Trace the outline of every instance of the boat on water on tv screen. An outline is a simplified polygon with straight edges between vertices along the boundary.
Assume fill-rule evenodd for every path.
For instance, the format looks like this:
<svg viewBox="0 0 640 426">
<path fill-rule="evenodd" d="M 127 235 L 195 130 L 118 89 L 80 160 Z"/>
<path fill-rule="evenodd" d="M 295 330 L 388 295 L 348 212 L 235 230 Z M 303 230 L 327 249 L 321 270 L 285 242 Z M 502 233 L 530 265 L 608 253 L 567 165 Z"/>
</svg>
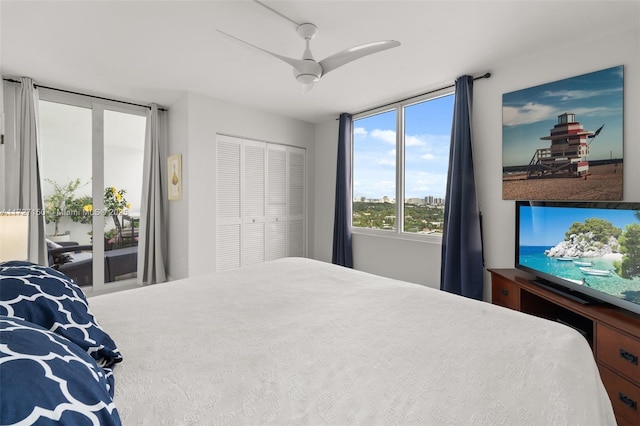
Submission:
<svg viewBox="0 0 640 426">
<path fill-rule="evenodd" d="M 618 202 L 539 202 L 517 201 L 516 206 L 516 225 L 515 266 L 532 274 L 545 282 L 571 293 L 580 293 L 590 299 L 608 303 L 640 314 L 640 203 Z"/>
</svg>

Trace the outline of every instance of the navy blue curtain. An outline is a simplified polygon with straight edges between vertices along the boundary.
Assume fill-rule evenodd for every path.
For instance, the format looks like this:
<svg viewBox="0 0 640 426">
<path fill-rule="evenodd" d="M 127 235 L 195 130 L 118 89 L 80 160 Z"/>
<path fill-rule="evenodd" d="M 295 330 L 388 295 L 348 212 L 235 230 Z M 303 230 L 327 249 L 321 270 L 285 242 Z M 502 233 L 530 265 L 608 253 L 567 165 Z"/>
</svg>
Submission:
<svg viewBox="0 0 640 426">
<path fill-rule="evenodd" d="M 472 152 L 471 123 L 471 114 L 473 79 L 470 75 L 457 78 L 455 85 L 455 96 L 445 208 L 444 213 L 444 230 L 442 244 L 441 290 L 480 300 L 483 298 L 483 263 L 480 214 L 477 203 Z"/>
<path fill-rule="evenodd" d="M 351 223 L 352 210 L 351 195 L 351 146 L 352 124 L 352 116 L 346 113 L 341 113 L 339 121 L 339 126 L 336 181 L 333 245 L 332 263 L 351 268 L 353 267 Z"/>
</svg>

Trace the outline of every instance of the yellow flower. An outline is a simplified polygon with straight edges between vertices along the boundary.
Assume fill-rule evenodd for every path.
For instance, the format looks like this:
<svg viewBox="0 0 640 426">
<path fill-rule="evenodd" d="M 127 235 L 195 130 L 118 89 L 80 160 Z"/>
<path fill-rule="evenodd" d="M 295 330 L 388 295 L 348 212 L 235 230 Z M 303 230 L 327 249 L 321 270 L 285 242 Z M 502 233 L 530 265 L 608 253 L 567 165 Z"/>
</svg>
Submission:
<svg viewBox="0 0 640 426">
<path fill-rule="evenodd" d="M 117 191 L 115 187 L 111 187 L 111 191 L 114 195 L 115 193 L 116 195 Z"/>
<path fill-rule="evenodd" d="M 116 195 L 116 199 L 119 201 L 123 200 L 122 199 L 122 195 L 118 193 Z"/>
<path fill-rule="evenodd" d="M 129 203 L 127 203 L 126 206 L 127 209 L 130 209 L 131 208 L 131 204 Z"/>
<path fill-rule="evenodd" d="M 83 206 L 83 211 L 88 213 L 92 212 L 93 209 L 92 204 L 88 204 Z"/>
</svg>

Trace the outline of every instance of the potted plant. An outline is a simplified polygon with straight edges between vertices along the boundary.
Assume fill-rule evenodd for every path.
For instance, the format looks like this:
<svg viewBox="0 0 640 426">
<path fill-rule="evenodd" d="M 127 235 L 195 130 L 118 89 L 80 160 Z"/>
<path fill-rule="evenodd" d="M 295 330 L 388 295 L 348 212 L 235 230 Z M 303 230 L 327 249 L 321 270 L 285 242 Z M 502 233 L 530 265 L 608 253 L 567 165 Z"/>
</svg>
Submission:
<svg viewBox="0 0 640 426">
<path fill-rule="evenodd" d="M 93 202 L 92 197 L 88 195 L 77 198 L 75 198 L 69 203 L 68 208 L 70 214 L 71 220 L 77 223 L 88 224 L 90 225 L 92 222 L 93 210 Z"/>
<path fill-rule="evenodd" d="M 125 197 L 126 191 L 125 189 L 118 190 L 114 187 L 105 187 L 104 198 L 105 215 L 109 215 L 111 216 L 115 226 L 115 231 L 107 240 L 107 236 L 105 232 L 105 240 L 111 245 L 118 247 L 124 243 L 123 239 L 122 226 L 119 216 L 127 212 L 127 210 L 132 206 L 127 201 Z"/>
<path fill-rule="evenodd" d="M 72 203 L 75 192 L 78 188 L 84 185 L 79 178 L 77 178 L 64 184 L 61 184 L 54 180 L 50 179 L 45 179 L 46 182 L 50 183 L 53 187 L 53 193 L 48 196 L 44 199 L 45 209 L 45 218 L 46 224 L 54 222 L 54 239 L 57 237 L 65 234 L 60 232 L 59 225 L 62 218 L 68 214 L 67 210 Z"/>
</svg>

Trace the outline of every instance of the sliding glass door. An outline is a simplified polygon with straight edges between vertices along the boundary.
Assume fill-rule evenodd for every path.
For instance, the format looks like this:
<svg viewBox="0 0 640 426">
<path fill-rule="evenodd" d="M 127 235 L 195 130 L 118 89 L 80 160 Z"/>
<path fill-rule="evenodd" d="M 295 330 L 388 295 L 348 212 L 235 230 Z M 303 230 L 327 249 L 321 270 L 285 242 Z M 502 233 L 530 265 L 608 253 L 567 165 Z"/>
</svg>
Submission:
<svg viewBox="0 0 640 426">
<path fill-rule="evenodd" d="M 48 244 L 53 247 L 70 246 L 71 253 L 49 259 L 60 271 L 74 278 L 85 290 L 100 291 L 134 282 L 137 272 L 138 233 L 146 120 L 146 108 L 95 100 L 89 97 L 72 95 L 41 89 L 40 94 L 40 132 L 41 162 L 40 167 L 43 184 Z"/>
</svg>

